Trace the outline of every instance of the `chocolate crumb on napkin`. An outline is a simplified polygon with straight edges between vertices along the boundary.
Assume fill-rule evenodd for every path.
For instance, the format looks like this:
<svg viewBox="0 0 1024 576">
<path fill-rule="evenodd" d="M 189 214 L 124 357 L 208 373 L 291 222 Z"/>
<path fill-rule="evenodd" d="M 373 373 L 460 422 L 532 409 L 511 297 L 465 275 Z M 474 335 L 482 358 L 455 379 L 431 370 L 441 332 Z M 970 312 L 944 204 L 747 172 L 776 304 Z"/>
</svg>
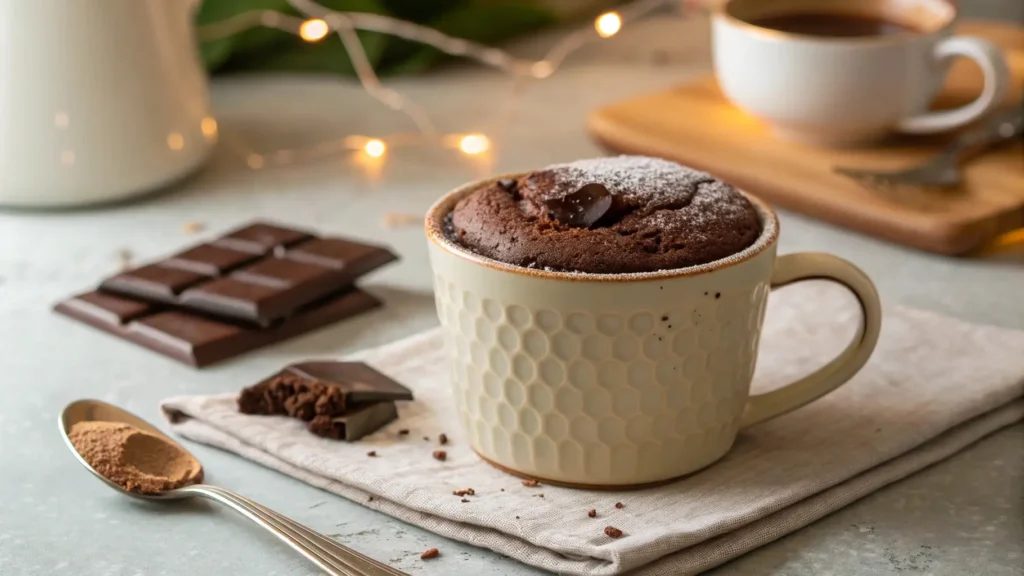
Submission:
<svg viewBox="0 0 1024 576">
<path fill-rule="evenodd" d="M 589 491 L 544 485 L 545 498 L 532 497 L 538 492 L 483 462 L 471 450 L 452 418 L 456 413 L 448 379 L 450 367 L 437 329 L 355 356 L 413 390 L 418 401 L 400 404 L 399 420 L 353 444 L 314 437 L 297 419 L 239 414 L 235 395 L 175 397 L 162 402 L 176 434 L 231 451 L 296 478 L 444 536 L 482 546 L 552 572 L 580 575 L 634 574 L 672 576 L 706 570 L 796 530 L 876 490 L 946 458 L 992 432 L 1024 419 L 1024 332 L 976 325 L 916 309 L 886 309 L 880 341 L 872 359 L 848 384 L 808 406 L 740 433 L 731 452 L 711 467 L 668 485 L 636 491 Z M 770 298 L 753 389 L 762 392 L 814 370 L 848 342 L 859 310 L 850 294 L 825 282 L 808 282 L 781 290 Z M 448 434 L 446 461 L 432 459 L 433 444 L 403 441 L 397 434 L 399 427 L 427 435 Z M 452 493 L 469 485 L 475 490 L 472 504 L 461 503 Z M 386 458 L 366 458 L 368 449 L 386 453 Z M 600 521 L 577 511 L 600 510 Z"/>
</svg>

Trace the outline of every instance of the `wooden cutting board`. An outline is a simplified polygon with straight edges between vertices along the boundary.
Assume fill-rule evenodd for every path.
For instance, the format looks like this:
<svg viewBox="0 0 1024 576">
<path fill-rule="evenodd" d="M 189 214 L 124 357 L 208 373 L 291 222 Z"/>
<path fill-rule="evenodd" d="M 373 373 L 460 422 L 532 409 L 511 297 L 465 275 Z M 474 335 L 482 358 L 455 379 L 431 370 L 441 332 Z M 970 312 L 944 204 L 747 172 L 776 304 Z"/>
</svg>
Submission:
<svg viewBox="0 0 1024 576">
<path fill-rule="evenodd" d="M 869 190 L 832 172 L 834 165 L 883 170 L 915 165 L 940 150 L 953 136 L 898 137 L 880 146 L 861 149 L 828 149 L 776 140 L 762 123 L 730 105 L 719 90 L 713 77 L 709 76 L 671 90 L 642 96 L 593 111 L 587 123 L 591 135 L 606 147 L 619 152 L 659 156 L 708 171 L 779 206 L 875 236 L 923 250 L 945 254 L 964 254 L 980 248 L 1003 234 L 1024 226 L 1024 146 L 1018 143 L 977 156 L 966 165 L 964 185 L 954 190 L 899 189 L 885 193 Z M 1003 48 L 1013 76 L 1013 89 L 1007 96 L 1007 105 L 1018 102 L 1024 92 L 1024 28 L 994 22 L 965 22 L 959 28 L 959 33 L 986 37 Z M 948 108 L 968 102 L 981 92 L 982 75 L 974 64 L 959 59 L 953 67 L 946 86 L 934 108 Z"/>
</svg>

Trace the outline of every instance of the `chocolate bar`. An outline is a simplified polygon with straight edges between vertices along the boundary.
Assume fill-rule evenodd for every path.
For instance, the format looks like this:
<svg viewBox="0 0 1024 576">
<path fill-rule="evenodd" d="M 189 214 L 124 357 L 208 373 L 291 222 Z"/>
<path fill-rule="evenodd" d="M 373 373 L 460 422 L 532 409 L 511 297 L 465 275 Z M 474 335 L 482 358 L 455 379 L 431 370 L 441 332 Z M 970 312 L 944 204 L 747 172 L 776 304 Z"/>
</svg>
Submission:
<svg viewBox="0 0 1024 576">
<path fill-rule="evenodd" d="M 386 248 L 339 238 L 321 237 L 302 231 L 266 223 L 255 223 L 234 231 L 211 242 L 193 247 L 170 257 L 117 275 L 102 282 L 99 290 L 224 318 L 241 320 L 267 326 L 290 315 L 303 306 L 350 285 L 359 277 L 396 259 L 395 255 Z"/>
<path fill-rule="evenodd" d="M 272 376 L 252 386 L 243 389 L 238 398 L 239 411 L 246 414 L 269 415 L 287 415 L 307 422 L 310 431 L 321 436 L 352 441 L 373 432 L 397 417 L 395 400 L 413 400 L 412 391 L 362 362 L 309 361 L 288 366 Z"/>
<path fill-rule="evenodd" d="M 371 295 L 354 288 L 347 288 L 299 309 L 291 316 L 270 327 L 261 327 L 229 322 L 148 302 L 97 291 L 82 294 L 57 304 L 55 311 L 184 363 L 199 367 L 209 365 L 267 345 L 282 341 L 377 307 L 381 303 Z"/>
</svg>

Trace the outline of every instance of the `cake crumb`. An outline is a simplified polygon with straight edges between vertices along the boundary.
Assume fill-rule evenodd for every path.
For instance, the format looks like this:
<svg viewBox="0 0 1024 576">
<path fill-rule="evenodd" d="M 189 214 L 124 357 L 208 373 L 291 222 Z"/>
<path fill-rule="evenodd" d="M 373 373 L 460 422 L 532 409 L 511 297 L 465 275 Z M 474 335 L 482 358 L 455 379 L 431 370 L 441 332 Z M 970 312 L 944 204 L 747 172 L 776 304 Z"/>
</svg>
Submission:
<svg viewBox="0 0 1024 576">
<path fill-rule="evenodd" d="M 440 444 L 445 446 L 448 442 L 448 438 L 446 434 L 442 433 L 441 432 L 438 439 Z"/>
<path fill-rule="evenodd" d="M 439 555 L 439 550 L 436 548 L 431 548 L 421 553 L 421 559 L 425 560 L 437 558 Z"/>
<path fill-rule="evenodd" d="M 470 502 L 470 500 L 465 498 L 462 498 L 461 501 L 462 503 L 466 503 Z"/>
<path fill-rule="evenodd" d="M 409 435 L 410 431 L 409 429 L 401 429 L 399 430 L 398 431 L 398 435 L 403 436 Z"/>
<path fill-rule="evenodd" d="M 592 509 L 588 511 L 587 515 L 591 518 L 595 518 L 597 514 L 596 509 Z"/>
<path fill-rule="evenodd" d="M 442 450 L 437 450 L 433 452 L 432 456 L 437 460 L 441 461 L 445 461 L 447 457 L 447 455 L 446 451 Z"/>
<path fill-rule="evenodd" d="M 376 451 L 370 450 L 372 451 L 368 451 L 366 455 L 369 457 L 376 457 L 377 455 Z"/>
<path fill-rule="evenodd" d="M 608 536 L 612 538 L 620 538 L 623 534 L 622 530 L 612 526 L 608 526 L 604 528 L 604 533 Z"/>
<path fill-rule="evenodd" d="M 624 504 L 620 502 L 616 502 L 614 506 L 616 507 L 614 508 L 620 509 L 624 508 Z"/>
<path fill-rule="evenodd" d="M 536 487 L 540 484 L 537 480 L 533 479 L 530 479 L 526 480 L 522 480 L 522 485 L 526 487 Z"/>
</svg>

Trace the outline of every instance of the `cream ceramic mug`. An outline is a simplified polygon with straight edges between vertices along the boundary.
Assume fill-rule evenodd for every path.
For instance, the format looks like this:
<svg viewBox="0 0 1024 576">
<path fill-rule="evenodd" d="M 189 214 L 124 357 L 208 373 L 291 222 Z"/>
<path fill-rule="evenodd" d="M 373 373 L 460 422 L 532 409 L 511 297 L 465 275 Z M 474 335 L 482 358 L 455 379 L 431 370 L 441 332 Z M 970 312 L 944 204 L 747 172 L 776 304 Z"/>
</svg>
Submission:
<svg viewBox="0 0 1024 576">
<path fill-rule="evenodd" d="M 881 323 L 880 301 L 871 280 L 854 265 L 829 254 L 801 253 L 776 257 L 779 222 L 764 202 L 747 195 L 759 214 L 763 231 L 752 246 L 730 257 L 697 267 L 636 274 L 579 274 L 523 268 L 482 257 L 448 240 L 443 221 L 460 199 L 498 179 L 469 183 L 442 197 L 428 212 L 426 225 L 437 307 L 452 366 L 452 384 L 458 415 L 473 449 L 484 459 L 511 473 L 558 484 L 593 487 L 630 487 L 669 480 L 696 471 L 719 459 L 730 449 L 738 431 L 806 404 L 842 385 L 864 365 L 875 347 Z M 753 397 L 749 394 L 767 296 L 771 288 L 811 278 L 826 278 L 847 286 L 858 297 L 864 315 L 854 339 L 841 354 L 814 373 L 783 388 Z"/>
<path fill-rule="evenodd" d="M 768 123 L 780 138 L 817 144 L 851 145 L 873 141 L 892 131 L 921 134 L 945 131 L 970 123 L 997 107 L 1009 86 L 1009 72 L 1000 49 L 985 39 L 952 35 L 957 11 L 945 0 L 730 0 L 717 8 L 713 17 L 713 54 L 716 77 L 725 95 L 733 104 Z M 782 32 L 750 23 L 772 17 L 804 14 L 830 14 L 865 16 L 906 26 L 914 31 L 883 35 L 851 37 L 815 36 Z M 941 88 L 952 59 L 963 56 L 978 63 L 984 75 L 984 89 L 974 101 L 954 110 L 928 111 L 929 104 Z"/>
</svg>

